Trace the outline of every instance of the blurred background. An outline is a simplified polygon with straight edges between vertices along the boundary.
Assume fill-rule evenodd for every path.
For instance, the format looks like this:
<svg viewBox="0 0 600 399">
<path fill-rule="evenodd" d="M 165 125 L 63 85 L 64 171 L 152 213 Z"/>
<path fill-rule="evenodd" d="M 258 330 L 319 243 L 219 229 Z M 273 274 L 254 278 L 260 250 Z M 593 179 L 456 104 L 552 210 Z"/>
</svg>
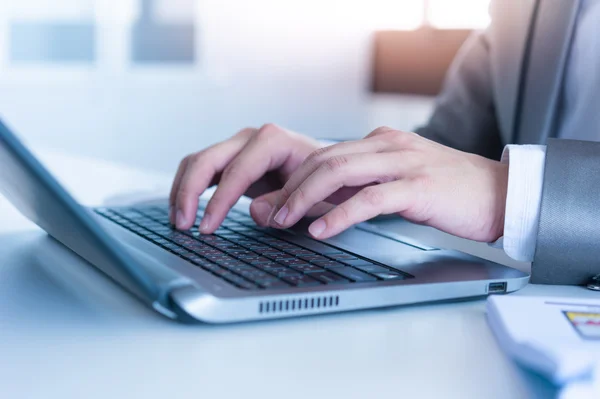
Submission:
<svg viewBox="0 0 600 399">
<path fill-rule="evenodd" d="M 273 122 L 310 136 L 333 138 L 359 138 L 382 124 L 410 131 L 427 119 L 446 69 L 459 46 L 473 29 L 484 29 L 489 23 L 487 0 L 65 0 L 0 0 L 0 116 L 33 146 L 112 160 L 145 168 L 172 172 L 184 155 L 230 136 L 244 127 Z"/>
</svg>

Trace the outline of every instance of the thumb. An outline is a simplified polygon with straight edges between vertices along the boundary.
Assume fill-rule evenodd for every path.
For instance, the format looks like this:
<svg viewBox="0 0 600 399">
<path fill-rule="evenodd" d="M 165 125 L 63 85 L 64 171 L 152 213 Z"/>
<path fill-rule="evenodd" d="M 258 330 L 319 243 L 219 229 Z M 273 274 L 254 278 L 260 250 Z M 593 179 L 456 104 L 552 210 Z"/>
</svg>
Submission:
<svg viewBox="0 0 600 399">
<path fill-rule="evenodd" d="M 257 224 L 264 227 L 268 226 L 269 222 L 269 217 L 277 202 L 280 195 L 280 190 L 276 190 L 255 198 L 252 202 L 250 206 L 250 212 L 252 217 Z"/>
</svg>

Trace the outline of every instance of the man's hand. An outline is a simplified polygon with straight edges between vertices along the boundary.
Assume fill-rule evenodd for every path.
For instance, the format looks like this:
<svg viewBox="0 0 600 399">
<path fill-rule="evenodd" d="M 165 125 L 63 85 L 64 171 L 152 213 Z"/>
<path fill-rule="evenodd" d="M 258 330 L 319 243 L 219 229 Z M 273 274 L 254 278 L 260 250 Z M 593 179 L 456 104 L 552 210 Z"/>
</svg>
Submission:
<svg viewBox="0 0 600 399">
<path fill-rule="evenodd" d="M 380 127 L 361 140 L 337 144 L 313 152 L 291 176 L 281 191 L 278 204 L 269 221 L 272 227 L 287 228 L 299 221 L 314 205 L 325 201 L 339 205 L 309 225 L 309 231 L 315 238 L 324 239 L 337 234 L 355 224 L 382 214 L 397 214 L 411 221 L 432 226 L 446 232 L 469 239 L 490 242 L 500 237 L 503 233 L 508 176 L 508 166 L 479 156 L 452 149 L 423 138 L 415 134 Z"/>
<path fill-rule="evenodd" d="M 173 183 L 170 196 L 170 220 L 179 229 L 189 229 L 196 219 L 199 197 L 208 187 L 219 184 L 207 207 L 199 228 L 202 233 L 213 233 L 222 222 L 230 209 L 243 194 L 255 198 L 250 207 L 252 216 L 258 224 L 265 226 L 279 195 L 278 191 L 309 154 L 319 148 L 319 143 L 312 139 L 283 129 L 273 124 L 267 124 L 259 129 L 249 128 L 241 131 L 230 139 L 199 152 L 185 157 L 180 164 Z"/>
</svg>

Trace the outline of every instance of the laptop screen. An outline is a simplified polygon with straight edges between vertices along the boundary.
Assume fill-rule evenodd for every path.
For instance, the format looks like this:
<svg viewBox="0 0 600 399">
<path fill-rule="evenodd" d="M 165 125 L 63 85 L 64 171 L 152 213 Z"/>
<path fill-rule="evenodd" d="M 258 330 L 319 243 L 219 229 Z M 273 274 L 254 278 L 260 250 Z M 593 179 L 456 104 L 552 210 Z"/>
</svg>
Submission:
<svg viewBox="0 0 600 399">
<path fill-rule="evenodd" d="M 89 211 L 77 203 L 73 198 L 53 177 L 7 127 L 4 123 L 0 120 L 0 192 L 24 215 L 63 244 L 78 254 L 85 254 L 85 258 L 108 275 L 143 299 L 151 302 L 157 299 L 158 291 L 151 277 L 141 268 L 135 262 L 116 241 L 112 239 L 96 221 Z"/>
</svg>

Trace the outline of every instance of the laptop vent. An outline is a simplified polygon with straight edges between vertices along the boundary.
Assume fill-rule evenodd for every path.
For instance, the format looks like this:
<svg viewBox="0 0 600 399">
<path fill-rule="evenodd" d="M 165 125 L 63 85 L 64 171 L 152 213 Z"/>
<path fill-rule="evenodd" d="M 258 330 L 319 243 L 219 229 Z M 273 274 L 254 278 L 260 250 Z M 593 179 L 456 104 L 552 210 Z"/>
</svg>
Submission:
<svg viewBox="0 0 600 399">
<path fill-rule="evenodd" d="M 264 301 L 259 303 L 259 313 L 283 313 L 322 308 L 333 308 L 339 306 L 339 296 L 325 296 L 321 297 L 306 297 L 294 299 L 271 301 Z"/>
</svg>

